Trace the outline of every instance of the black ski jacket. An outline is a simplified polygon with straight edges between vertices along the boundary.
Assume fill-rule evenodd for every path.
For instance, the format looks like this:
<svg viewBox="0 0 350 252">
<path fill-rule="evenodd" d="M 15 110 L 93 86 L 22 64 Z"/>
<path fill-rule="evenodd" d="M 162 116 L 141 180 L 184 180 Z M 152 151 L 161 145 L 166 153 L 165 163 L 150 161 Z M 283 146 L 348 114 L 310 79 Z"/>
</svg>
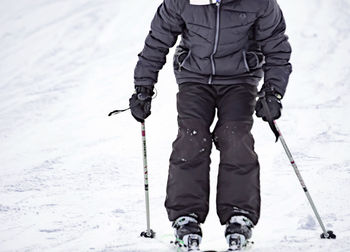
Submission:
<svg viewBox="0 0 350 252">
<path fill-rule="evenodd" d="M 216 4 L 209 4 L 215 0 L 209 0 L 207 5 L 192 5 L 189 0 L 164 0 L 158 9 L 151 24 L 151 29 L 146 39 L 144 48 L 139 57 L 134 74 L 135 85 L 152 85 L 156 83 L 158 78 L 158 73 L 165 63 L 169 48 L 174 46 L 178 36 L 182 35 L 181 41 L 176 49 L 173 62 L 176 79 L 178 84 L 189 82 L 196 82 L 206 84 L 238 84 L 246 83 L 256 85 L 264 75 L 264 82 L 272 86 L 282 95 L 284 94 L 292 68 L 289 62 L 291 49 L 288 38 L 285 34 L 286 24 L 281 10 L 276 0 L 217 0 Z"/>
</svg>

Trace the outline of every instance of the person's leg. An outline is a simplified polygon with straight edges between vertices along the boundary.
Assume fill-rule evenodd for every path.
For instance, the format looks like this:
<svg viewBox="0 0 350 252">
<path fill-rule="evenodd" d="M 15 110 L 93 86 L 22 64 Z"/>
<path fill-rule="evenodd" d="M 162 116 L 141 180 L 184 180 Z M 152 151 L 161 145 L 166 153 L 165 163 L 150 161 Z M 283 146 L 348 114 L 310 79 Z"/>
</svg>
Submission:
<svg viewBox="0 0 350 252">
<path fill-rule="evenodd" d="M 175 221 L 178 217 L 183 216 L 190 215 L 194 217 L 201 223 L 203 223 L 207 215 L 209 208 L 209 174 L 210 156 L 212 144 L 212 139 L 209 129 L 215 115 L 215 92 L 211 86 L 202 84 L 187 83 L 179 85 L 179 91 L 177 95 L 178 123 L 179 128 L 178 135 L 173 144 L 173 150 L 170 159 L 170 164 L 165 205 L 168 215 L 170 221 Z"/>
<path fill-rule="evenodd" d="M 227 223 L 230 218 L 235 215 L 247 216 L 255 225 L 258 221 L 260 213 L 260 194 L 259 167 L 258 158 L 254 150 L 254 140 L 251 131 L 253 120 L 252 116 L 254 111 L 257 88 L 254 86 L 241 84 L 243 85 L 237 85 L 217 87 L 218 97 L 218 122 L 215 128 L 213 136 L 216 146 L 220 152 L 220 160 L 217 189 L 217 212 L 222 224 Z"/>
</svg>

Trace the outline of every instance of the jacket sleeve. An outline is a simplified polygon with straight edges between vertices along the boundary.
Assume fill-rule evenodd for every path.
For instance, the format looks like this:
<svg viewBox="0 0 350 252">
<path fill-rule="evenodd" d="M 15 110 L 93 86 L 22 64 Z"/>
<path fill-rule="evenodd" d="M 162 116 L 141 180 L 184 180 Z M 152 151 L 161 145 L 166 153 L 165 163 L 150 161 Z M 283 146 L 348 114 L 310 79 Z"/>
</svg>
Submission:
<svg viewBox="0 0 350 252">
<path fill-rule="evenodd" d="M 168 53 L 170 48 L 174 46 L 177 40 L 178 35 L 182 34 L 184 23 L 180 15 L 180 10 L 179 1 L 173 0 L 164 0 L 162 4 L 159 6 L 151 24 L 151 30 L 146 38 L 144 48 L 141 53 L 138 54 L 139 58 L 134 71 L 134 81 L 135 85 L 152 85 L 156 83 L 158 78 L 158 73 L 166 62 L 166 56 Z"/>
<path fill-rule="evenodd" d="M 291 47 L 288 41 L 288 38 L 285 34 L 286 26 L 283 14 L 276 0 L 267 0 L 268 4 L 263 14 L 258 18 L 256 26 L 256 41 L 260 44 L 262 52 L 265 56 L 265 63 L 263 67 L 264 73 L 264 83 L 276 88 L 274 89 L 283 96 L 286 90 L 289 78 L 293 68 L 289 62 L 291 53 Z"/>
</svg>

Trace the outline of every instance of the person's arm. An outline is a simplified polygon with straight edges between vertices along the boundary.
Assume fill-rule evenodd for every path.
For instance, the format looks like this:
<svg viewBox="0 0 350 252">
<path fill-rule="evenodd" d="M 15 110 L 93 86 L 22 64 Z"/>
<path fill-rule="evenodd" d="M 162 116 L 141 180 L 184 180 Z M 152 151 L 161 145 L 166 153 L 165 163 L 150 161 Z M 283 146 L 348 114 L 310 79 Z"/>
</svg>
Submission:
<svg viewBox="0 0 350 252">
<path fill-rule="evenodd" d="M 292 67 L 289 61 L 291 53 L 291 47 L 288 41 L 288 37 L 285 35 L 286 25 L 282 12 L 276 0 L 267 0 L 267 7 L 257 20 L 255 33 L 257 42 L 260 44 L 262 51 L 265 56 L 265 63 L 263 67 L 264 73 L 264 85 L 272 87 L 276 92 L 283 96 L 285 92 L 288 82 L 290 73 L 292 72 Z"/>
<path fill-rule="evenodd" d="M 180 15 L 181 11 L 180 6 L 181 1 L 173 0 L 166 0 L 159 6 L 151 24 L 151 29 L 145 41 L 145 45 L 143 51 L 138 55 L 139 59 L 135 68 L 134 75 L 134 82 L 135 86 L 145 86 L 153 85 L 157 82 L 159 69 L 161 70 L 166 61 L 166 56 L 169 52 L 169 48 L 173 47 L 176 42 L 178 35 L 180 35 L 184 26 L 184 23 Z"/>
</svg>

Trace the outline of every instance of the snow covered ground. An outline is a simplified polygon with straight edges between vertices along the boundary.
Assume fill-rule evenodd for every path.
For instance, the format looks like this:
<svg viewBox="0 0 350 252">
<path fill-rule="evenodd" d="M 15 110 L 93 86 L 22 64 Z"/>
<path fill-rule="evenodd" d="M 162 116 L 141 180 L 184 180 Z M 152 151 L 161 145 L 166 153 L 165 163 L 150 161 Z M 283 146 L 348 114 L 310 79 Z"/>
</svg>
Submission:
<svg viewBox="0 0 350 252">
<path fill-rule="evenodd" d="M 157 98 L 153 102 L 152 116 L 147 121 L 147 128 L 151 202 L 151 226 L 158 233 L 159 240 L 146 240 L 138 236 L 145 228 L 144 200 L 140 127 L 127 112 L 111 118 L 106 116 L 109 111 L 116 108 L 126 108 L 133 89 L 133 70 L 154 13 L 161 0 L 122 1 L 118 0 L 0 0 L 0 233 L 0 251 L 141 251 L 171 251 L 167 242 L 172 231 L 163 205 L 171 143 L 177 134 L 175 95 L 177 89 L 170 64 L 160 73 Z M 294 68 L 287 94 L 283 100 L 284 110 L 279 124 L 301 170 L 302 174 L 327 227 L 337 234 L 337 240 L 319 240 L 320 229 L 280 144 L 275 144 L 272 134 L 266 124 L 257 119 L 254 128 L 256 147 L 261 163 L 262 207 L 261 221 L 254 231 L 254 251 L 350 251 L 350 118 L 350 68 L 348 64 L 350 53 L 350 0 L 280 0 L 288 25 L 288 32 L 294 51 L 292 61 Z M 213 150 L 211 209 L 207 221 L 203 226 L 203 249 L 223 249 L 226 245 L 215 211 L 215 186 L 219 152 Z"/>
</svg>

